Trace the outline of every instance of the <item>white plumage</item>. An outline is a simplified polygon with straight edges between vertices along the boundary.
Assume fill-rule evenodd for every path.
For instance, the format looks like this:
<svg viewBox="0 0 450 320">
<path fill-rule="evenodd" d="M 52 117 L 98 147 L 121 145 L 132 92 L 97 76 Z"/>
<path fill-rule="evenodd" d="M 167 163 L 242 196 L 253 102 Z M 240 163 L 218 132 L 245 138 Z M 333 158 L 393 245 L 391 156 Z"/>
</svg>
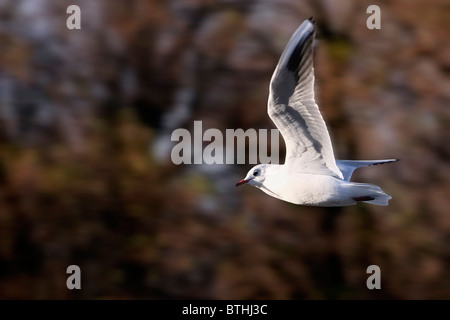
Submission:
<svg viewBox="0 0 450 320">
<path fill-rule="evenodd" d="M 391 197 L 383 192 L 377 185 L 350 182 L 351 175 L 356 168 L 397 161 L 397 159 L 357 161 L 349 160 L 335 160 L 332 146 L 328 131 L 314 98 L 313 42 L 315 35 L 315 23 L 312 18 L 302 23 L 292 36 L 280 58 L 271 80 L 268 103 L 268 114 L 281 133 L 286 143 L 286 159 L 284 165 L 266 164 L 260 164 L 251 169 L 243 180 L 239 181 L 236 186 L 247 183 L 259 188 L 267 194 L 285 201 L 297 204 L 320 206 L 343 206 L 352 205 L 359 201 L 380 205 L 387 205 Z"/>
</svg>

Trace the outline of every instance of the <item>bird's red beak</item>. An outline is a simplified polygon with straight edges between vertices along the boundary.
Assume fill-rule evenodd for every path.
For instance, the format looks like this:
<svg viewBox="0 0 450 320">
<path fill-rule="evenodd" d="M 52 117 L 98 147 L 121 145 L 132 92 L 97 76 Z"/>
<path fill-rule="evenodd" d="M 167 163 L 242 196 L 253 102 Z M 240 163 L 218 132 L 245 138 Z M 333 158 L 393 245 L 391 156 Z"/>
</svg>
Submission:
<svg viewBox="0 0 450 320">
<path fill-rule="evenodd" d="M 248 180 L 242 179 L 244 180 L 240 180 L 240 181 L 236 183 L 235 187 L 248 183 L 250 180 Z"/>
</svg>

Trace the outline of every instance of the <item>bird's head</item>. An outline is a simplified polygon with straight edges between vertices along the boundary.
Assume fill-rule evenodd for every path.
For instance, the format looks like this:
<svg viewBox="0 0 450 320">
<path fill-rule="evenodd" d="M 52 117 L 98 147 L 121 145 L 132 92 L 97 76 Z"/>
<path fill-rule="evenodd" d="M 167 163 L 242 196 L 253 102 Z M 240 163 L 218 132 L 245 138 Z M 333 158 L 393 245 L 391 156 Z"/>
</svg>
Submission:
<svg viewBox="0 0 450 320">
<path fill-rule="evenodd" d="M 254 166 L 247 174 L 245 178 L 236 183 L 235 187 L 245 184 L 249 184 L 257 187 L 261 186 L 265 179 L 265 175 L 267 166 L 267 164 L 261 164 Z"/>
</svg>

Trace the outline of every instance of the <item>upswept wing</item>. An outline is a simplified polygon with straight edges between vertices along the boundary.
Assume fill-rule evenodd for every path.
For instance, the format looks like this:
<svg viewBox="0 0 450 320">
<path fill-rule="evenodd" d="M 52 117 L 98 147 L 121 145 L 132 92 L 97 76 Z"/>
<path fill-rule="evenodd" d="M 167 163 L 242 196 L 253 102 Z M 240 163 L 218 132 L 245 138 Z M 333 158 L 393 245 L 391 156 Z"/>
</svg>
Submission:
<svg viewBox="0 0 450 320">
<path fill-rule="evenodd" d="M 294 165 L 296 169 L 306 173 L 331 175 L 343 180 L 343 176 L 336 163 L 328 131 L 314 98 L 313 42 L 315 35 L 315 23 L 312 18 L 304 22 L 295 32 L 288 43 L 282 55 L 271 79 L 268 106 L 268 114 L 281 133 L 286 143 L 286 165 Z"/>
</svg>

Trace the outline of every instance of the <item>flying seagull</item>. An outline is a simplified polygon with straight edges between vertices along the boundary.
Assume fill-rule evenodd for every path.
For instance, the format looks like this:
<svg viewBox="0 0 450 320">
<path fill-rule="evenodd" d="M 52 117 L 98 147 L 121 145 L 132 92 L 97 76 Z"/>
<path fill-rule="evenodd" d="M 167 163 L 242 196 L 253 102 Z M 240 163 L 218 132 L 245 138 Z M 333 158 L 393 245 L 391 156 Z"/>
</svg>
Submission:
<svg viewBox="0 0 450 320">
<path fill-rule="evenodd" d="M 360 201 L 378 205 L 386 206 L 391 197 L 382 191 L 380 187 L 370 184 L 350 182 L 351 176 L 355 169 L 362 167 L 394 162 L 399 159 L 371 160 L 360 161 L 350 160 L 335 160 L 331 142 L 327 128 L 314 98 L 313 42 L 315 35 L 315 20 L 311 18 L 302 23 L 292 36 L 280 58 L 270 82 L 268 105 L 268 114 L 283 136 L 286 146 L 286 157 L 284 165 L 270 164 L 259 164 L 252 168 L 244 179 L 238 182 L 236 186 L 247 184 L 257 187 L 271 196 L 294 204 L 329 207 L 353 205 Z"/>
</svg>

